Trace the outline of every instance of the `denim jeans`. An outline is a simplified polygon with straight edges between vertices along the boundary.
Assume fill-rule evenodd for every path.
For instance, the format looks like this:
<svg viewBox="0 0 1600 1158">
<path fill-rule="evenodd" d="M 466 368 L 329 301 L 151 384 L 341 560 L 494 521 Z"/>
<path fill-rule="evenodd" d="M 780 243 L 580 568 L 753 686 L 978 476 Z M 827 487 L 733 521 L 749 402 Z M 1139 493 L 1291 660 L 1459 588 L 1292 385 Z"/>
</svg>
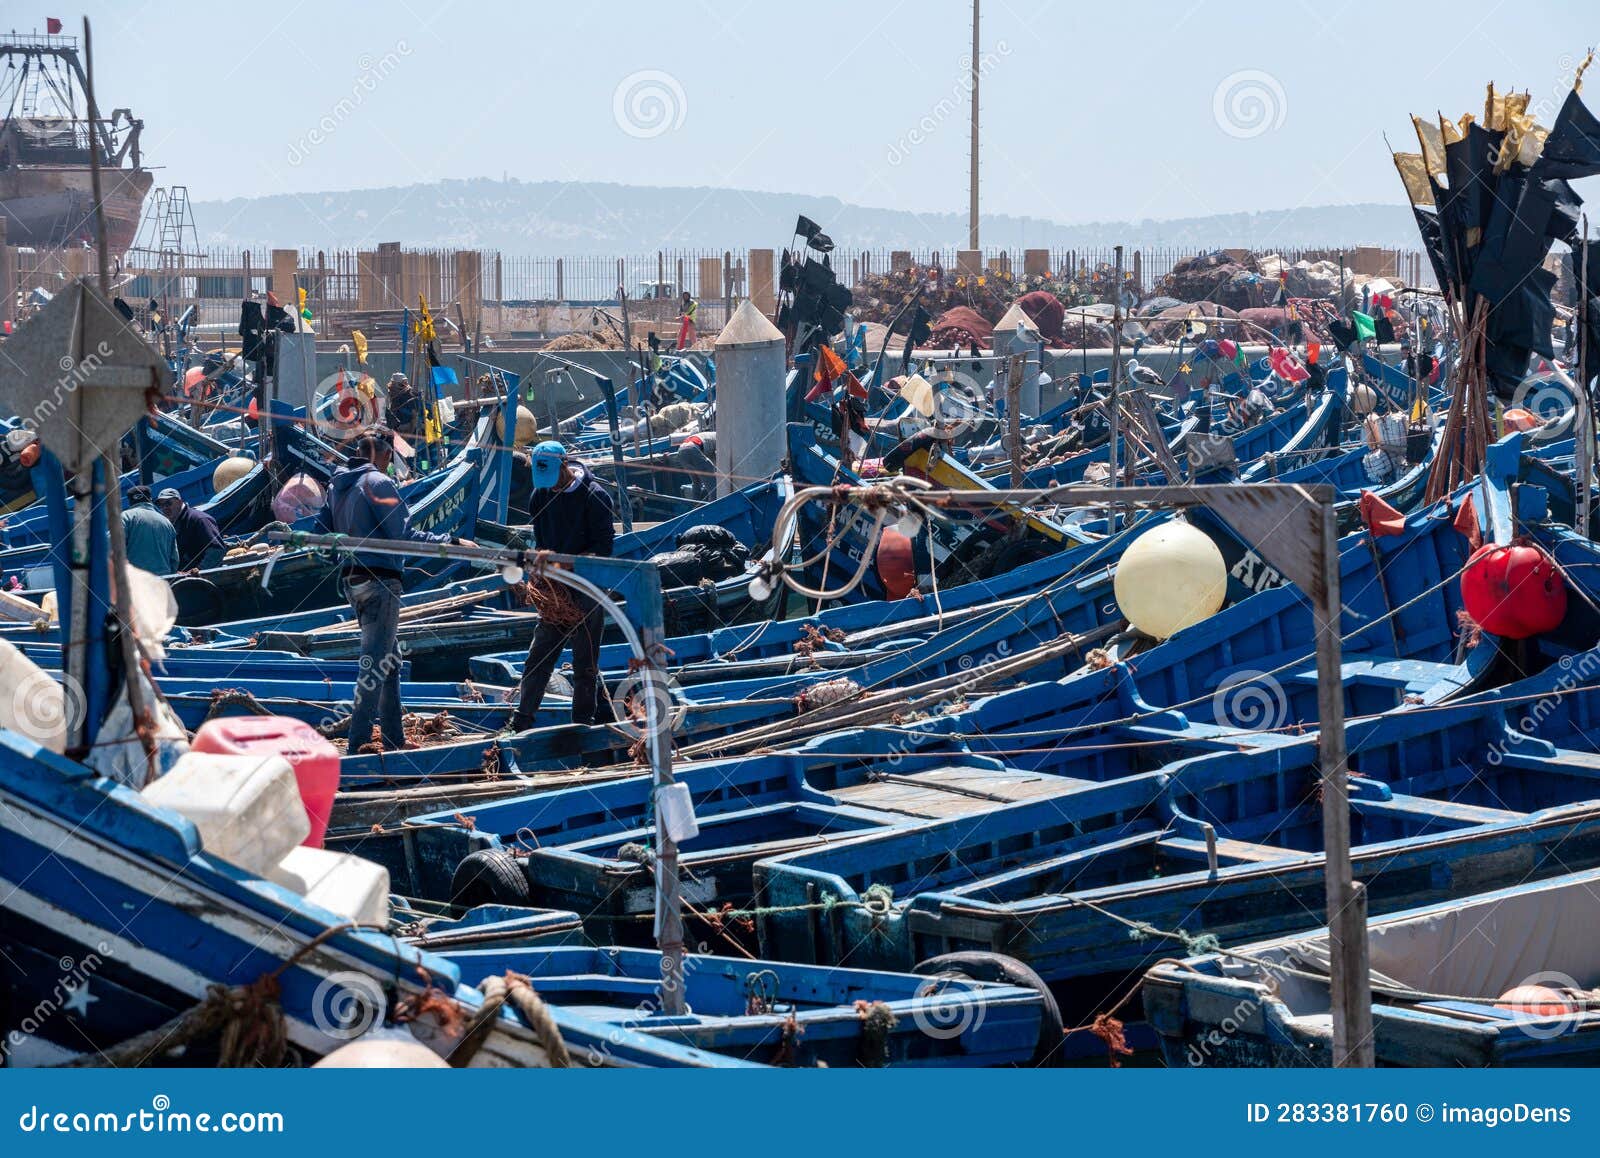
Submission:
<svg viewBox="0 0 1600 1158">
<path fill-rule="evenodd" d="M 380 578 L 350 583 L 348 593 L 361 633 L 360 673 L 356 681 L 350 723 L 348 750 L 352 755 L 369 743 L 375 717 L 380 729 L 384 749 L 399 749 L 404 743 L 399 685 L 401 663 L 397 642 L 400 606 L 403 587 L 398 579 Z"/>
</svg>

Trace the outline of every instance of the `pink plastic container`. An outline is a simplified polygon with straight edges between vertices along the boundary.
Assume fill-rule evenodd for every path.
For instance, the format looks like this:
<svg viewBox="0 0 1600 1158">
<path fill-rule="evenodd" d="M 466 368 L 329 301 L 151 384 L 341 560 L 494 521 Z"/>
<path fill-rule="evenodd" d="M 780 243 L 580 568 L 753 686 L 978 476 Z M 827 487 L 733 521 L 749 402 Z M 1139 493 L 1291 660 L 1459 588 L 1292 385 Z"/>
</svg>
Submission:
<svg viewBox="0 0 1600 1158">
<path fill-rule="evenodd" d="M 277 717 L 245 716 L 214 719 L 203 724 L 196 734 L 192 749 L 204 753 L 239 755 L 278 755 L 287 759 L 294 771 L 311 832 L 302 844 L 320 849 L 339 783 L 340 758 L 337 750 L 308 724 L 291 718 Z"/>
</svg>

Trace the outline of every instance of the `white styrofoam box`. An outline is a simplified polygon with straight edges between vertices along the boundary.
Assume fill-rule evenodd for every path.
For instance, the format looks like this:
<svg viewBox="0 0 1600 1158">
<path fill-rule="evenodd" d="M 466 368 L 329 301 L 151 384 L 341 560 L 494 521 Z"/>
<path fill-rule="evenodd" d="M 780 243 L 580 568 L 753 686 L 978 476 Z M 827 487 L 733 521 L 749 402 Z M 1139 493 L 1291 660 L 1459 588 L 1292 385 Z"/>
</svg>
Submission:
<svg viewBox="0 0 1600 1158">
<path fill-rule="evenodd" d="M 268 879 L 299 894 L 314 904 L 357 923 L 383 926 L 388 923 L 390 879 L 386 868 L 358 856 L 302 846 L 293 849 L 265 875 Z"/>
<path fill-rule="evenodd" d="M 206 852 L 263 877 L 310 834 L 309 824 L 291 765 L 281 756 L 229 755 L 190 752 L 181 757 L 167 774 L 144 788 L 141 794 L 153 804 L 178 811 L 197 826 Z"/>
</svg>

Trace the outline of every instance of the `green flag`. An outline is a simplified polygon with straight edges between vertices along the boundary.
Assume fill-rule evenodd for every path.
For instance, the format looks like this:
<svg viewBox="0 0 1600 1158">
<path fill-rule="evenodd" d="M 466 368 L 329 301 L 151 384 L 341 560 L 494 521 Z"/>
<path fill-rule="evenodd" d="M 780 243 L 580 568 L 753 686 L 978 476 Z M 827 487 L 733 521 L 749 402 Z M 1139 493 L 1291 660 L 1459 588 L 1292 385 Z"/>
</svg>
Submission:
<svg viewBox="0 0 1600 1158">
<path fill-rule="evenodd" d="M 1351 316 L 1355 331 L 1359 340 L 1367 340 L 1374 339 L 1376 335 L 1375 321 L 1370 315 L 1357 311 L 1352 311 Z"/>
</svg>

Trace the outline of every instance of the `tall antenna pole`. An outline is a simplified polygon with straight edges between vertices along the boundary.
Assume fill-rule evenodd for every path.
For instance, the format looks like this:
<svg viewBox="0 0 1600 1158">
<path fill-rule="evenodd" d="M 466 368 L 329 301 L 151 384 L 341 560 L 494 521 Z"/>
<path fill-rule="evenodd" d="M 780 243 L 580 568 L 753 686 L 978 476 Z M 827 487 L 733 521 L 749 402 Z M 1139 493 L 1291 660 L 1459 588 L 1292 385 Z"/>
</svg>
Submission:
<svg viewBox="0 0 1600 1158">
<path fill-rule="evenodd" d="M 973 0 L 972 11 L 972 40 L 970 66 L 971 105 L 969 188 L 969 229 L 968 250 L 978 250 L 980 246 L 979 233 L 979 44 L 980 0 Z"/>
</svg>

